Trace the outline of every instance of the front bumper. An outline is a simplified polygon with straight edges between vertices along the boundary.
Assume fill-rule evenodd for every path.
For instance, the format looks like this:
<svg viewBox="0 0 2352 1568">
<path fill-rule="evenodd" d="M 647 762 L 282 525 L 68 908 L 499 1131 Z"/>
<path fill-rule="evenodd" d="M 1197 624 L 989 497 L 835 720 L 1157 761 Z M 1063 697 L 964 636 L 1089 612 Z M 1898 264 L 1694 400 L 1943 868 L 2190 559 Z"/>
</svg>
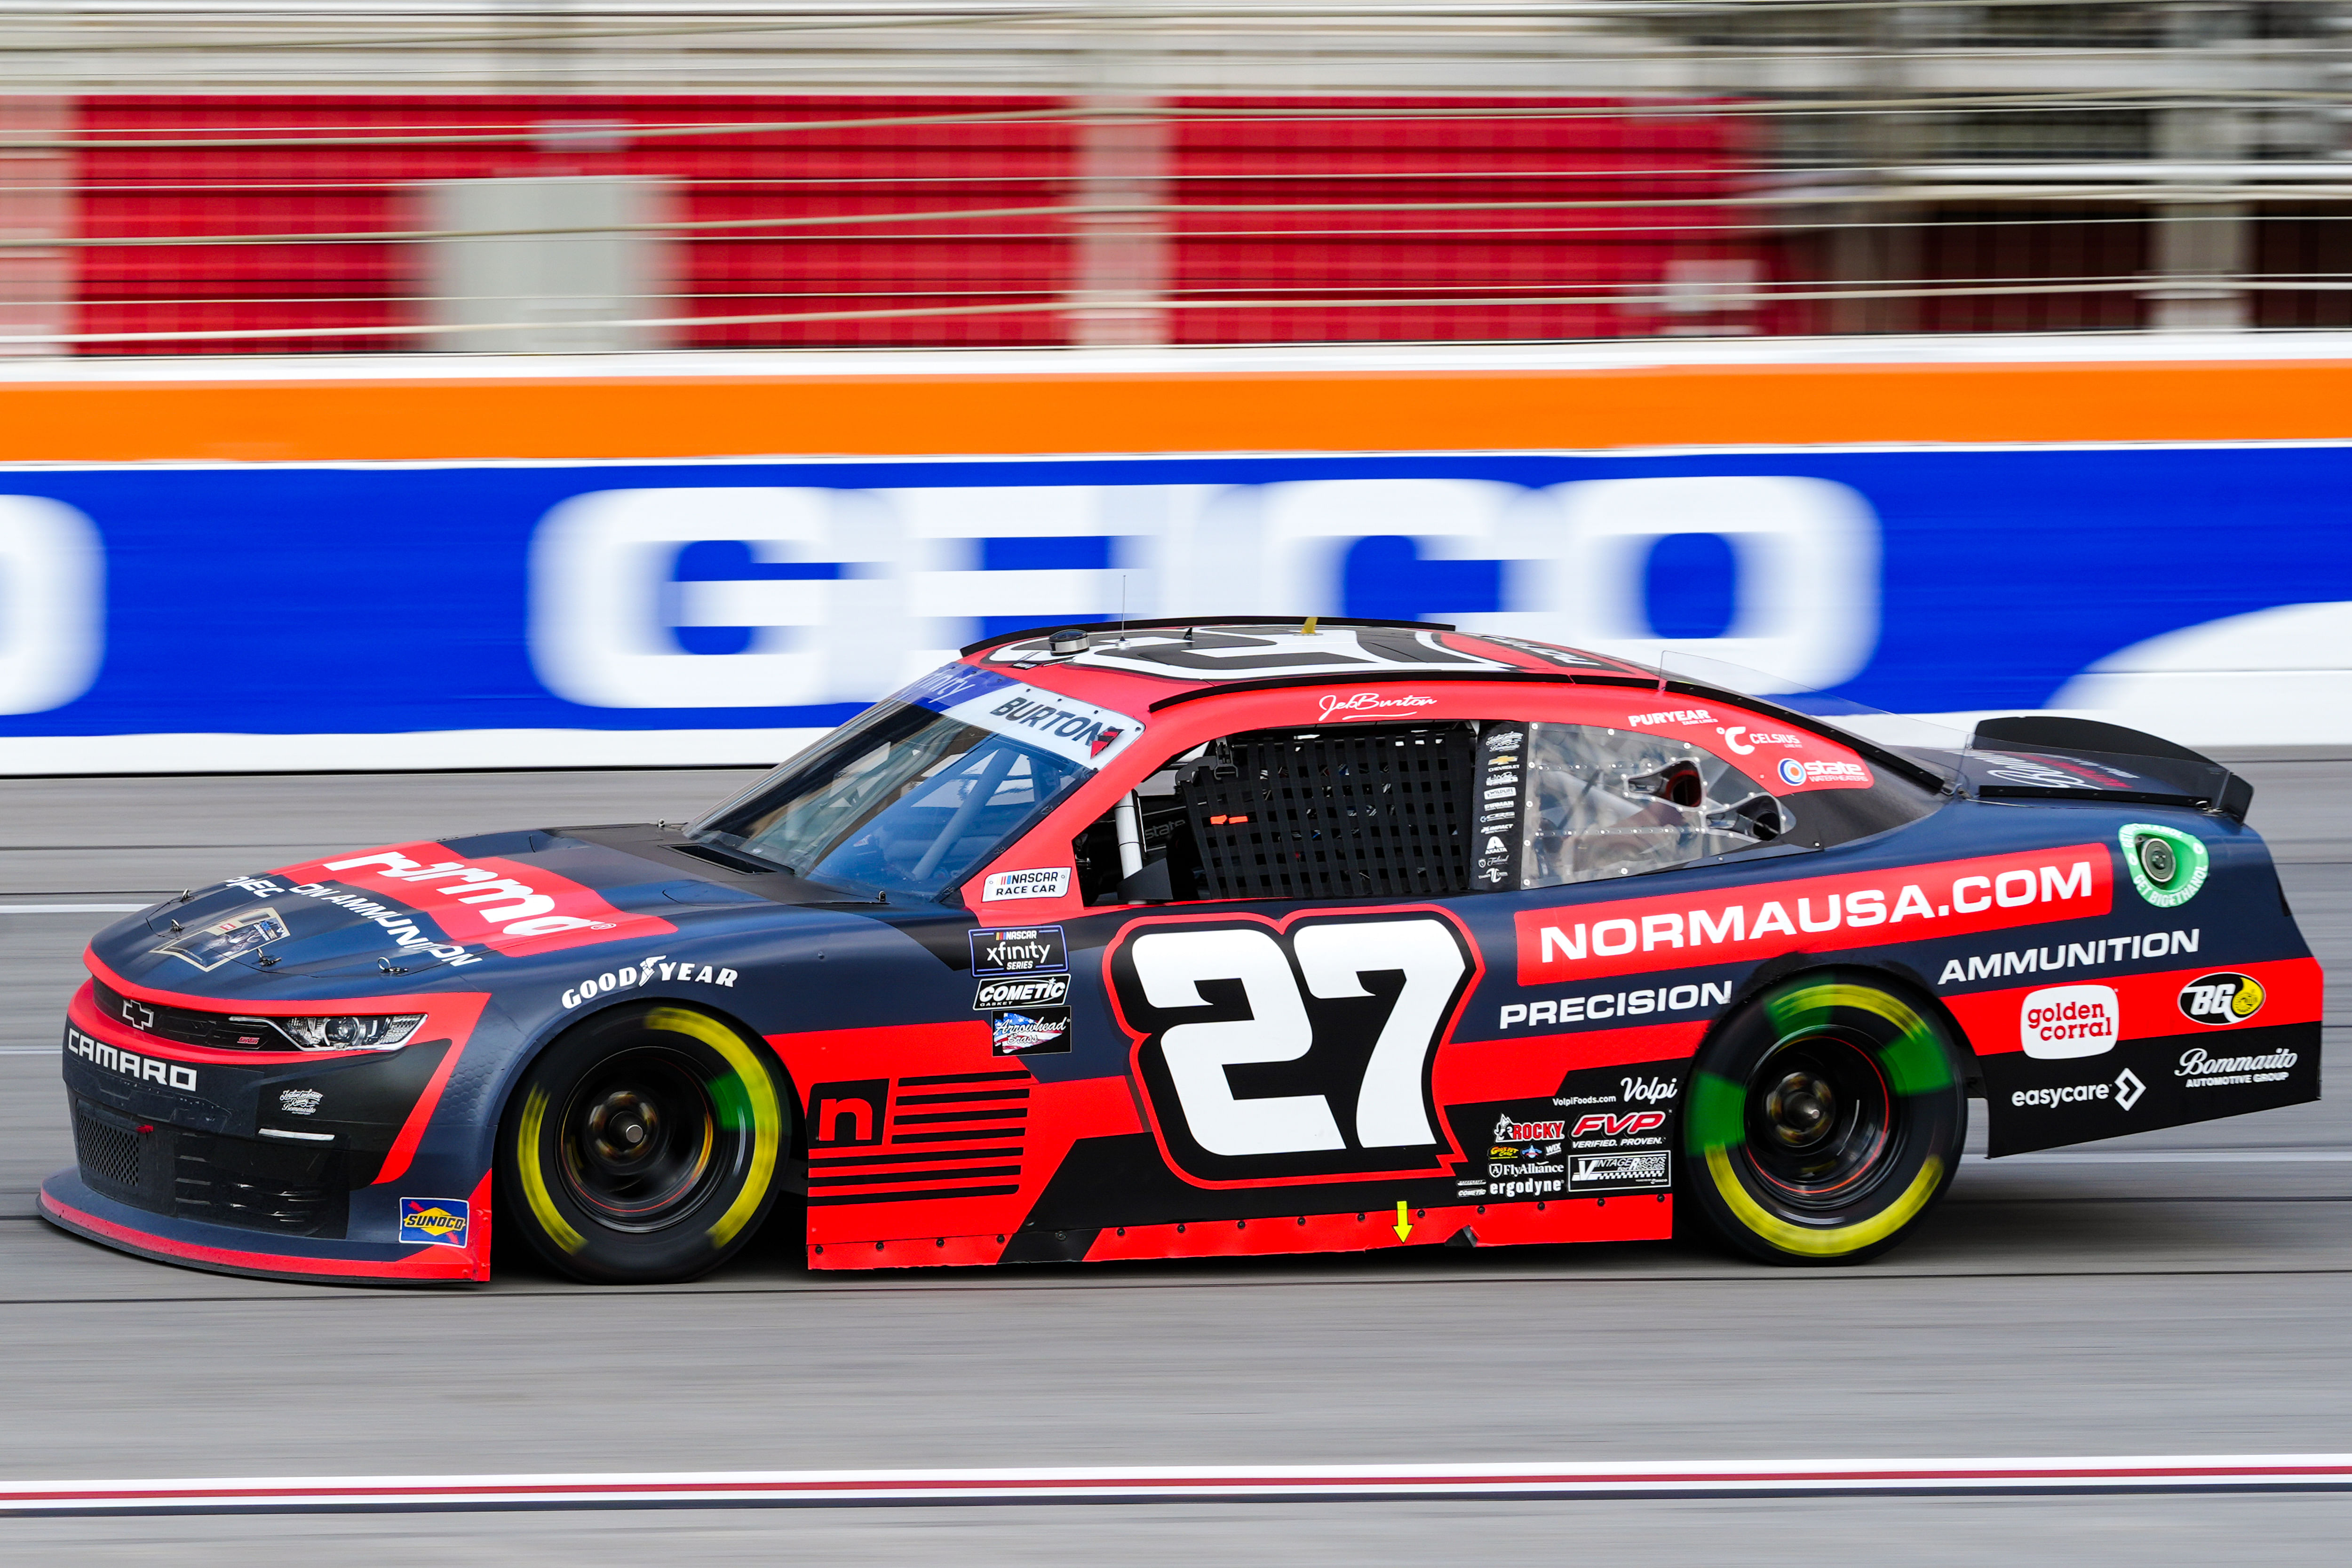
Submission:
<svg viewBox="0 0 2352 1568">
<path fill-rule="evenodd" d="M 62 1228 L 112 1247 L 156 1259 L 216 1272 L 303 1281 L 363 1284 L 429 1284 L 479 1281 L 489 1276 L 490 1178 L 484 1176 L 468 1201 L 465 1245 L 362 1243 L 259 1233 L 247 1229 L 182 1219 L 133 1206 L 95 1192 L 74 1169 L 51 1175 L 41 1186 L 40 1207 L 43 1216 Z"/>
<path fill-rule="evenodd" d="M 106 992 L 86 985 L 68 1008 L 63 1070 L 78 1163 L 42 1184 L 41 1213 L 57 1225 L 94 1240 L 143 1256 L 219 1271 L 294 1279 L 373 1283 L 479 1280 L 489 1275 L 490 1181 L 478 1154 L 457 1156 L 425 1136 L 482 1000 L 473 995 L 425 999 L 432 1038 L 394 1054 L 299 1054 L 207 1049 L 156 1035 L 115 1016 L 129 993 L 119 985 Z M 170 994 L 147 992 L 128 1010 L 144 1015 L 146 1002 L 177 1002 Z"/>
</svg>

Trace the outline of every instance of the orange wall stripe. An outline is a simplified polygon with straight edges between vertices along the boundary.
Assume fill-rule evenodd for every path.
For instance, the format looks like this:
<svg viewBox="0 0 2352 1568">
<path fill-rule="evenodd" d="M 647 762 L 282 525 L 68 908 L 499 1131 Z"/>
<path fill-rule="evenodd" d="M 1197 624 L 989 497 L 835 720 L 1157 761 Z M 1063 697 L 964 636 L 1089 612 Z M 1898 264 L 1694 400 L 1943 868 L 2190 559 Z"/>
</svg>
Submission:
<svg viewBox="0 0 2352 1568">
<path fill-rule="evenodd" d="M 1585 370 L 761 378 L 465 379 L 442 382 L 20 383 L 0 385 L 0 460 L 59 462 L 676 458 L 739 456 L 1581 449 L 1668 446 L 2352 439 L 2352 361 L 2258 363 L 1735 366 Z"/>
</svg>

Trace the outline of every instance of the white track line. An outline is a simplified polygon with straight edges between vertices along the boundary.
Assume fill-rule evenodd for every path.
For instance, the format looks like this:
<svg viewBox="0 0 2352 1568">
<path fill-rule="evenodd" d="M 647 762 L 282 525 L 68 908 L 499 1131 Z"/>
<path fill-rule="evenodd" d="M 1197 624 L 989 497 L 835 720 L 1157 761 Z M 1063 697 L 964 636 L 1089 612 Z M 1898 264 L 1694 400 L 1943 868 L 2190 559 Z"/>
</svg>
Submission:
<svg viewBox="0 0 2352 1568">
<path fill-rule="evenodd" d="M 0 904 L 0 914 L 28 913 L 130 912 L 135 912 L 152 907 L 151 903 L 129 904 L 107 903 L 4 904 Z"/>
<path fill-rule="evenodd" d="M 1987 1494 L 2012 1495 L 2352 1490 L 2352 1455 L 2078 1458 L 1620 1464 L 1059 1468 L 303 1478 L 0 1483 L 0 1514 L 438 1510 L 1123 1503 L 1195 1501 L 1361 1501 L 1446 1499 L 1538 1500 Z"/>
</svg>

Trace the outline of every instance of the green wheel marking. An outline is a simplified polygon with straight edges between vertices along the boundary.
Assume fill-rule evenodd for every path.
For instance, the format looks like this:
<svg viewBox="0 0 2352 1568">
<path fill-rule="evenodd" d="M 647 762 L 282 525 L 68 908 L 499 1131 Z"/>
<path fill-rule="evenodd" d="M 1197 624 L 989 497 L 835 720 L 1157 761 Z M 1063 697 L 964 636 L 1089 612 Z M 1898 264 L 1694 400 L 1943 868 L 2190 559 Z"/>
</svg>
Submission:
<svg viewBox="0 0 2352 1568">
<path fill-rule="evenodd" d="M 1717 1074 L 1703 1071 L 1694 1074 L 1685 1112 L 1686 1143 L 1691 1154 L 1708 1154 L 1726 1147 L 1741 1145 L 1745 1141 L 1745 1092 L 1742 1087 Z"/>
<path fill-rule="evenodd" d="M 724 1247 L 748 1224 L 766 1194 L 779 1156 L 782 1119 L 772 1076 L 735 1032 L 708 1016 L 680 1008 L 658 1008 L 646 1016 L 647 1026 L 683 1034 L 706 1043 L 726 1061 L 731 1071 L 710 1085 L 722 1121 L 733 1115 L 730 1130 L 751 1131 L 753 1145 L 751 1172 L 735 1201 L 707 1233 L 714 1247 Z"/>
<path fill-rule="evenodd" d="M 1766 1013 L 1782 1039 L 1825 1020 L 1840 1006 L 1868 1013 L 1892 1023 L 1899 1032 L 1898 1037 L 1874 1049 L 1897 1096 L 1914 1096 L 1947 1089 L 1953 1081 L 1948 1058 L 1934 1030 L 1913 1010 L 1890 994 L 1870 987 L 1825 982 L 1795 987 L 1766 999 Z"/>
</svg>

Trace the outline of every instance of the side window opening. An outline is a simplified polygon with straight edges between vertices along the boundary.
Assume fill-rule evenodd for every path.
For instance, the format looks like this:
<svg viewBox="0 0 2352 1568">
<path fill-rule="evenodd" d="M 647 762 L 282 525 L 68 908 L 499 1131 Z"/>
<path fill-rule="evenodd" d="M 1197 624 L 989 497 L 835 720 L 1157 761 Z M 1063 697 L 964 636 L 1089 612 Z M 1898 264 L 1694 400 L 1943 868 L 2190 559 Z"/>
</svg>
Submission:
<svg viewBox="0 0 2352 1568">
<path fill-rule="evenodd" d="M 1471 891 L 1478 726 L 1455 723 L 1267 730 L 1226 736 L 1167 764 L 1074 841 L 1082 893 L 1088 904 L 1216 899 L 1309 899 L 1443 895 Z M 1119 855 L 1123 814 L 1139 843 L 1140 869 L 1129 876 Z"/>
<path fill-rule="evenodd" d="M 1795 827 L 1790 807 L 1729 764 L 1701 749 L 1664 736 L 1582 725 L 1536 722 L 1528 726 L 1526 827 L 1522 842 L 1521 887 L 1536 888 L 1643 873 L 1775 842 Z"/>
</svg>

